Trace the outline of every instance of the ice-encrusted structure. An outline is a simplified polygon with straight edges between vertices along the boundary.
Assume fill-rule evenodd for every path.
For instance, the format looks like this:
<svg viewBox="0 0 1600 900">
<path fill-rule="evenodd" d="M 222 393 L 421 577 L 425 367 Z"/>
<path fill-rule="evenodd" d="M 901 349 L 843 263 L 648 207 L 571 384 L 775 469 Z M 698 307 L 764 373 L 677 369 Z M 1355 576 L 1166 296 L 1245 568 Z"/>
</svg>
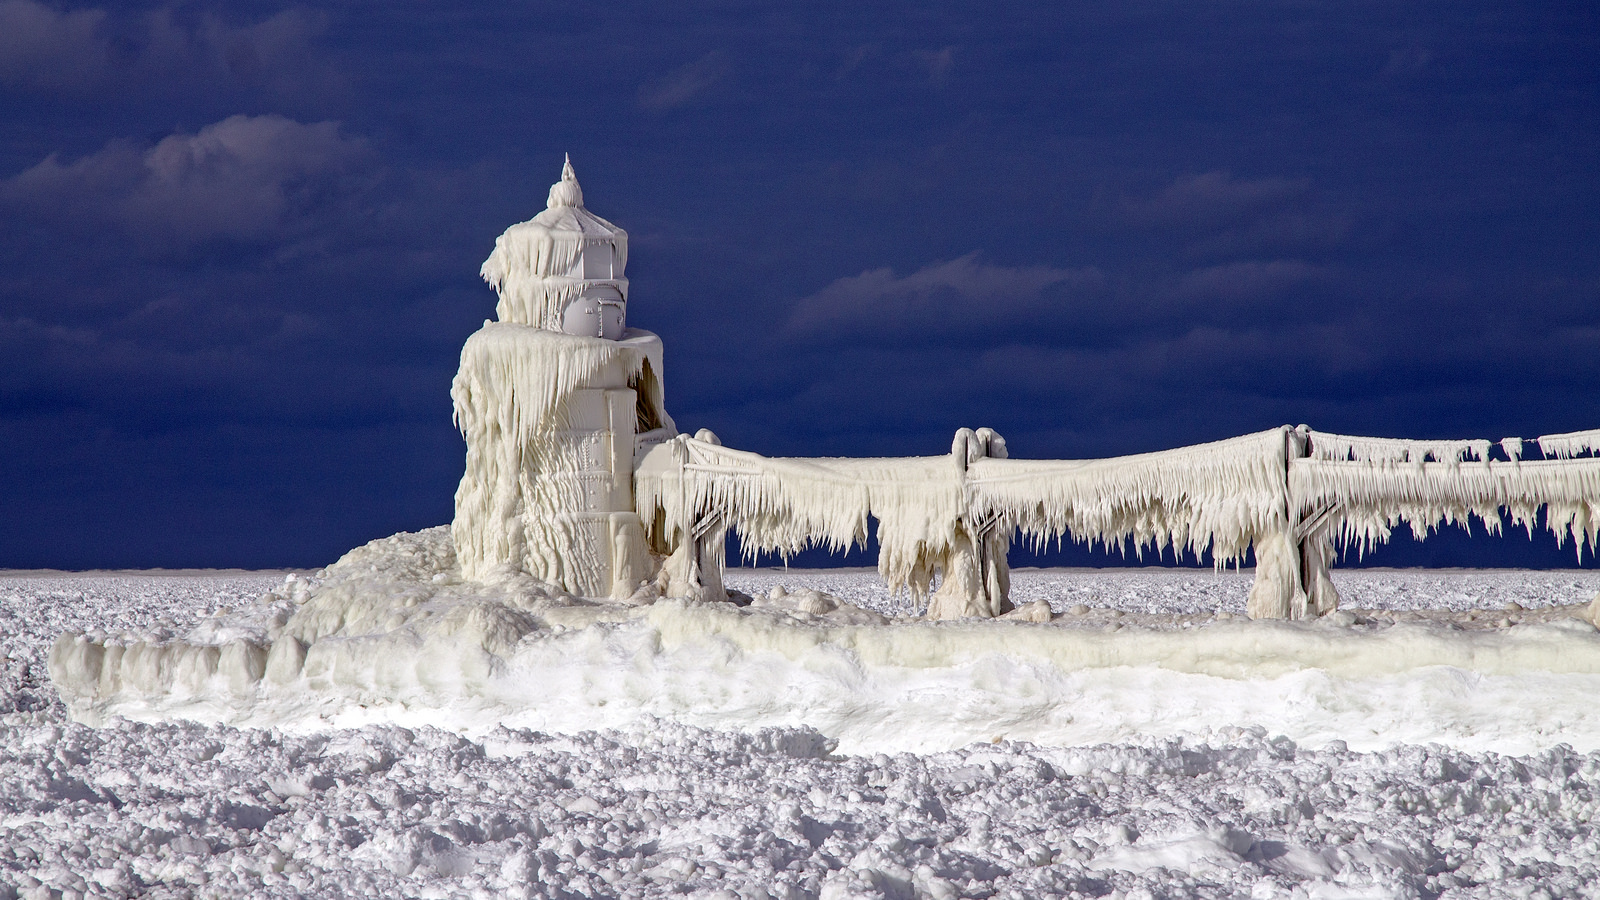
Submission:
<svg viewBox="0 0 1600 900">
<path fill-rule="evenodd" d="M 1517 438 L 1500 442 L 1508 459 L 1491 459 L 1489 441 L 1420 442 L 1390 441 L 1306 432 L 1312 452 L 1290 466 L 1290 493 L 1303 508 L 1325 509 L 1342 544 L 1369 548 L 1387 539 L 1394 524 L 1405 522 L 1420 536 L 1444 524 L 1467 524 L 1470 516 L 1478 518 L 1488 533 L 1499 533 L 1503 516 L 1530 531 L 1540 522 L 1562 542 L 1570 538 L 1580 556 L 1600 543 L 1600 458 L 1577 455 L 1591 452 L 1600 440 L 1600 432 L 1541 437 L 1537 442 L 1549 459 L 1521 460 L 1522 444 Z"/>
<path fill-rule="evenodd" d="M 812 543 L 835 550 L 866 542 L 869 515 L 878 521 L 879 571 L 890 586 L 930 600 L 930 617 L 994 616 L 1008 611 L 1006 552 L 1018 531 L 1037 545 L 1063 539 L 1109 544 L 1182 548 L 1228 560 L 1241 560 L 1257 538 L 1287 529 L 1286 428 L 1204 445 L 1111 460 L 1049 461 L 1008 459 L 1004 440 L 990 429 L 958 431 L 950 456 L 891 459 L 771 459 L 682 435 L 657 447 L 642 459 L 636 476 L 639 510 L 671 541 L 683 534 L 734 527 L 746 549 L 792 553 Z M 936 573 L 943 582 L 932 592 Z"/>
<path fill-rule="evenodd" d="M 991 431 L 964 429 L 957 434 L 950 457 L 774 459 L 721 446 L 713 435 L 682 436 L 657 446 L 642 458 L 636 477 L 639 509 L 653 525 L 652 539 L 669 547 L 699 540 L 694 558 L 710 560 L 727 529 L 737 529 L 745 549 L 792 554 L 812 544 L 838 550 L 868 541 L 869 516 L 877 520 L 880 573 L 893 589 L 909 588 L 915 596 L 927 599 L 936 574 L 942 574 L 943 584 L 931 600 L 930 615 L 936 618 L 997 615 L 1008 610 L 1005 553 L 1011 538 L 998 519 L 972 516 L 968 469 L 982 458 L 1005 455 L 1004 441 Z"/>
<path fill-rule="evenodd" d="M 948 456 L 883 459 L 783 459 L 723 447 L 713 434 L 679 435 L 663 404 L 663 345 L 655 335 L 627 327 L 627 232 L 589 211 L 569 159 L 541 214 L 501 234 L 481 273 L 498 294 L 497 318 L 467 340 L 451 394 L 468 449 L 452 533 L 462 575 L 482 582 L 528 575 L 576 596 L 648 599 L 659 595 L 721 601 L 725 537 L 736 530 L 747 553 L 865 545 L 875 520 L 879 571 L 892 590 L 905 589 L 931 618 L 992 617 L 1009 612 L 1007 550 L 1017 536 L 1037 546 L 1063 541 L 1208 554 L 1219 566 L 1255 557 L 1257 577 L 1248 608 L 1255 618 L 1304 618 L 1325 614 L 1339 605 L 1328 571 L 1337 546 L 1363 550 L 1387 539 L 1393 526 L 1404 521 L 1419 532 L 1477 515 L 1491 532 L 1500 528 L 1502 512 L 1529 529 L 1539 522 L 1586 549 L 1600 540 L 1600 430 L 1538 438 L 1542 459 L 1526 461 L 1521 439 L 1500 441 L 1505 460 L 1494 460 L 1487 440 L 1422 441 L 1346 436 L 1287 426 L 1203 445 L 1105 460 L 1010 459 L 1004 439 L 990 429 L 959 429 Z"/>
<path fill-rule="evenodd" d="M 662 395 L 663 348 L 657 335 L 625 326 L 627 233 L 588 211 L 569 159 L 543 213 L 504 232 L 481 272 L 499 294 L 498 322 L 488 322 L 466 342 L 452 390 L 456 421 L 467 441 L 466 469 L 458 489 L 452 532 L 462 571 L 469 579 L 490 580 L 526 574 L 578 596 L 629 596 L 656 573 L 632 497 L 635 453 L 676 433 Z"/>
<path fill-rule="evenodd" d="M 628 281 L 623 275 L 628 260 L 627 232 L 587 210 L 570 158 L 564 163 L 561 180 L 550 188 L 546 209 L 527 222 L 513 225 L 497 239 L 494 250 L 481 267 L 481 275 L 500 295 L 496 313 L 498 321 L 527 325 L 551 331 L 614 339 L 620 337 L 625 327 Z"/>
<path fill-rule="evenodd" d="M 993 616 L 1007 611 L 1005 551 L 1016 534 L 1040 547 L 1053 540 L 1209 553 L 1218 564 L 1241 561 L 1254 549 L 1257 579 L 1248 608 L 1256 618 L 1307 618 L 1335 610 L 1339 596 L 1327 574 L 1337 547 L 1367 549 L 1388 539 L 1394 525 L 1404 521 L 1418 533 L 1478 517 L 1489 532 L 1498 532 L 1504 514 L 1530 530 L 1538 524 L 1574 541 L 1580 554 L 1600 542 L 1600 459 L 1585 456 L 1588 437 L 1539 438 L 1555 459 L 1523 460 L 1520 440 L 1501 441 L 1507 460 L 1491 460 L 1489 440 L 1415 441 L 1337 435 L 1287 426 L 1242 437 L 1167 451 L 1101 460 L 1021 460 L 1007 458 L 1004 442 L 990 430 L 959 432 L 951 456 L 896 459 L 771 459 L 682 435 L 643 456 L 636 477 L 638 508 L 660 542 L 693 533 L 720 542 L 723 530 L 736 529 L 746 549 L 791 553 L 811 544 L 837 549 L 866 542 L 869 516 L 878 519 L 879 570 L 890 587 L 928 598 L 930 617 Z M 931 592 L 936 572 L 943 583 Z"/>
<path fill-rule="evenodd" d="M 1337 549 L 1369 549 L 1403 522 L 1419 533 L 1477 517 L 1490 532 L 1510 521 L 1572 538 L 1580 555 L 1600 544 L 1600 431 L 1503 440 L 1418 441 L 1338 435 L 1289 425 L 1212 443 L 1102 460 L 1018 460 L 993 429 L 957 429 L 948 455 L 881 459 L 773 458 L 724 446 L 710 431 L 680 435 L 664 404 L 662 340 L 627 325 L 626 232 L 589 212 L 569 160 L 542 213 L 502 234 L 481 273 L 499 294 L 498 316 L 467 339 L 450 394 L 467 449 L 452 525 L 357 547 L 313 582 L 292 581 L 247 616 L 216 616 L 182 638 L 64 634 L 48 657 L 52 681 L 78 718 L 183 716 L 255 724 L 359 721 L 410 716 L 459 724 L 512 721 L 569 731 L 658 715 L 717 728 L 804 721 L 867 746 L 890 746 L 903 710 L 948 713 L 946 697 L 968 697 L 972 738 L 1005 720 L 1044 741 L 1076 740 L 1068 704 L 1111 667 L 1157 667 L 1198 695 L 1197 678 L 1268 679 L 1313 669 L 1355 678 L 1433 665 L 1493 676 L 1530 667 L 1590 686 L 1600 677 L 1596 608 L 1563 614 L 1572 627 L 1459 640 L 1430 631 L 1330 638 L 1314 625 L 1243 626 L 1113 636 L 1065 626 L 1045 600 L 1012 609 L 1007 552 L 1013 541 L 1064 541 L 1209 555 L 1219 566 L 1256 559 L 1246 610 L 1253 619 L 1318 619 L 1340 604 L 1329 570 Z M 867 545 L 875 524 L 879 573 L 892 591 L 905 591 L 924 615 L 893 620 L 815 591 L 748 597 L 723 588 L 726 536 L 736 531 L 747 554 Z"/>
</svg>

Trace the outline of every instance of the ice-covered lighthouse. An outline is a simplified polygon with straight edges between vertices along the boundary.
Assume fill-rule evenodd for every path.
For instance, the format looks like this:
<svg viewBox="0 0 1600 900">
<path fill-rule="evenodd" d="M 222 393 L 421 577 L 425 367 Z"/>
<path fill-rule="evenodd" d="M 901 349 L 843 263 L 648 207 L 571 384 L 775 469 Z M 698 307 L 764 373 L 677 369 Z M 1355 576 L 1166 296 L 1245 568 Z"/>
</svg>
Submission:
<svg viewBox="0 0 1600 900">
<path fill-rule="evenodd" d="M 589 211 L 569 158 L 548 196 L 547 208 L 530 220 L 511 226 L 499 237 L 480 274 L 498 292 L 497 321 L 488 321 L 466 342 L 452 390 L 456 420 L 468 445 L 465 473 L 456 494 L 452 532 L 463 577 L 483 582 L 523 572 L 581 597 L 628 596 L 656 570 L 633 497 L 634 457 L 677 433 L 661 396 L 663 349 L 658 335 L 628 327 L 627 232 Z"/>
</svg>

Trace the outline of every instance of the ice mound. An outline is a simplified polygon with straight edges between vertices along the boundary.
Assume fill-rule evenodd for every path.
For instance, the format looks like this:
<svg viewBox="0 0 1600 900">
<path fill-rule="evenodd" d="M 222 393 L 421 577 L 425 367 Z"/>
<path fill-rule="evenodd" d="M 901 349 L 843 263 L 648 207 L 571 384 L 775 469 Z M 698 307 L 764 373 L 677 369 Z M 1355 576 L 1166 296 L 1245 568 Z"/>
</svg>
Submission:
<svg viewBox="0 0 1600 900">
<path fill-rule="evenodd" d="M 1584 607 L 1550 609 L 1509 628 L 1441 617 L 1407 622 L 1343 611 L 1312 624 L 1195 617 L 1146 622 L 1088 614 L 1052 616 L 1048 603 L 1027 604 L 1008 620 L 929 621 L 880 615 L 820 591 L 774 587 L 764 596 L 720 603 L 655 598 L 646 590 L 625 601 L 576 598 L 522 574 L 478 583 L 461 579 L 447 528 L 373 541 L 310 579 L 293 577 L 249 609 L 206 618 L 181 640 L 150 634 L 62 636 L 49 655 L 50 674 L 72 715 L 80 721 L 181 719 L 306 730 L 387 722 L 486 733 L 500 726 L 564 733 L 630 726 L 654 718 L 705 728 L 746 732 L 774 726 L 816 728 L 846 752 L 935 751 L 1003 737 L 1060 746 L 1204 733 L 1221 726 L 1257 726 L 1315 746 L 1341 739 L 1354 748 L 1436 742 L 1472 750 L 1528 752 L 1558 744 L 1600 749 L 1600 638 Z"/>
</svg>

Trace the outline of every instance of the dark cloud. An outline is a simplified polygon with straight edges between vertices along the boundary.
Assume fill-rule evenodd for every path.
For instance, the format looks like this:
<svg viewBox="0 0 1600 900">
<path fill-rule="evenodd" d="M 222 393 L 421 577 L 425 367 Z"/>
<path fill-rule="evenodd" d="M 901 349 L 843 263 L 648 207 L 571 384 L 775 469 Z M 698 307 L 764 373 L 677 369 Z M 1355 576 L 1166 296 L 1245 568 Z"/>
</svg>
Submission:
<svg viewBox="0 0 1600 900">
<path fill-rule="evenodd" d="M 784 454 L 942 453 L 955 427 L 993 425 L 1024 455 L 1076 457 L 1151 450 L 1297 421 L 1354 433 L 1501 437 L 1599 425 L 1600 246 L 1600 30 L 1586 10 L 1558 4 L 1117 4 L 525 5 L 312 2 L 58 3 L 0 0 L 0 496 L 0 565 L 321 564 L 364 538 L 447 520 L 463 450 L 450 425 L 448 387 L 462 341 L 495 306 L 475 272 L 501 230 L 536 213 L 570 150 L 591 207 L 632 233 L 630 322 L 664 335 L 668 406 L 684 428 L 711 427 L 733 446 Z"/>
<path fill-rule="evenodd" d="M 1265 300 L 1280 304 L 1292 300 L 1294 292 L 1325 279 L 1327 274 L 1322 268 L 1297 260 L 1270 260 L 1237 262 L 1194 270 L 1181 276 L 1173 293 L 1180 300 L 1201 303 L 1220 303 L 1236 308 Z"/>
<path fill-rule="evenodd" d="M 135 86 L 203 78 L 258 85 L 283 93 L 335 88 L 340 76 L 312 51 L 312 44 L 326 24 L 322 16 L 299 9 L 283 9 L 254 22 L 234 23 L 215 12 L 184 16 L 173 6 L 116 15 L 107 8 L 60 10 L 34 0 L 0 0 L 0 84 L 18 88 L 83 95 L 90 91 L 119 93 Z"/>
<path fill-rule="evenodd" d="M 1184 176 L 1150 196 L 1123 198 L 1118 211 L 1122 219 L 1132 225 L 1160 226 L 1214 227 L 1231 224 L 1242 218 L 1273 210 L 1304 194 L 1309 186 L 1308 180 L 1277 177 L 1238 179 L 1223 170 Z"/>
<path fill-rule="evenodd" d="M 81 90 L 102 82 L 109 70 L 109 46 L 99 32 L 107 17 L 103 10 L 87 9 L 63 12 L 30 0 L 0 0 L 0 84 L 46 90 L 55 89 Z"/>
</svg>

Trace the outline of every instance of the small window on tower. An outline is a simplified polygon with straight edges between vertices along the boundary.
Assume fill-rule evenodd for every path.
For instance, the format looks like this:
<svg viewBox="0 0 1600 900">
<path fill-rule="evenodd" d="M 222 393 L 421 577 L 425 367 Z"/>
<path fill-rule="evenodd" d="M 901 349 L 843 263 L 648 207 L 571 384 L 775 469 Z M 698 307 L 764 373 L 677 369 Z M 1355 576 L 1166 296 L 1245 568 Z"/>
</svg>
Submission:
<svg viewBox="0 0 1600 900">
<path fill-rule="evenodd" d="M 608 243 L 591 243 L 584 246 L 582 254 L 582 263 L 583 279 L 612 279 L 613 265 L 613 246 Z"/>
</svg>

